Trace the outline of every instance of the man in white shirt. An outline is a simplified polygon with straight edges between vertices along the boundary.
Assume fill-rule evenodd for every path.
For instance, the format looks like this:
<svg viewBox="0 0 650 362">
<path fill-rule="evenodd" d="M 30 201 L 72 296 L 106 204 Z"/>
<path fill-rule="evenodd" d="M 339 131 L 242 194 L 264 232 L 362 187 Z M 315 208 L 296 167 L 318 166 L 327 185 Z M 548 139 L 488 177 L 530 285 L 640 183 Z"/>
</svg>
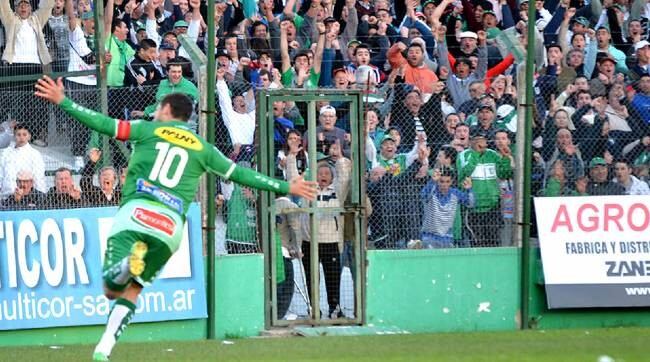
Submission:
<svg viewBox="0 0 650 362">
<path fill-rule="evenodd" d="M 27 128 L 23 125 L 17 125 L 14 130 L 15 141 L 14 145 L 4 150 L 0 159 L 0 194 L 6 196 L 14 193 L 16 185 L 16 177 L 19 171 L 26 170 L 32 172 L 34 183 L 34 187 L 39 191 L 43 192 L 47 191 L 45 182 L 44 167 L 44 162 L 41 153 L 30 145 L 31 134 Z"/>
<path fill-rule="evenodd" d="M 632 170 L 630 166 L 626 160 L 622 159 L 616 161 L 614 164 L 615 179 L 614 177 L 613 182 L 617 183 L 624 187 L 626 195 L 650 195 L 650 190 L 649 185 L 644 181 L 640 180 L 632 174 Z"/>
<path fill-rule="evenodd" d="M 255 105 L 254 98 L 250 96 L 247 101 L 243 95 L 235 95 L 231 97 L 229 88 L 224 78 L 226 74 L 226 69 L 222 67 L 217 70 L 217 84 L 216 86 L 222 118 L 224 124 L 228 130 L 234 150 L 234 154 L 238 154 L 241 146 L 253 144 L 254 140 L 255 124 Z M 252 88 L 248 92 L 252 93 Z"/>
<path fill-rule="evenodd" d="M 94 55 L 87 42 L 87 38 L 94 36 L 94 17 L 93 12 L 86 12 L 77 17 L 75 13 L 73 0 L 66 0 L 66 12 L 68 16 L 68 28 L 69 56 L 68 71 L 94 71 L 96 60 Z M 64 79 L 66 89 L 68 89 L 76 103 L 89 108 L 97 107 L 96 78 L 94 74 L 84 76 L 68 77 Z M 74 169 L 81 169 L 83 165 L 83 160 L 90 136 L 89 129 L 61 112 L 60 117 L 65 117 L 70 130 L 69 134 L 72 154 L 75 158 Z"/>
<path fill-rule="evenodd" d="M 29 0 L 14 0 L 16 12 L 12 11 L 8 0 L 0 0 L 0 19 L 6 33 L 6 47 L 2 55 L 2 60 L 7 63 L 0 67 L 0 76 L 5 75 L 9 76 L 43 74 L 43 66 L 49 65 L 52 60 L 45 42 L 43 28 L 51 14 L 54 4 L 54 0 L 41 0 L 38 10 L 34 11 Z M 2 84 L 8 92 L 10 88 L 13 93 L 1 96 L 8 101 L 2 108 L 16 118 L 23 119 L 29 122 L 29 126 L 34 135 L 34 145 L 45 146 L 48 117 L 45 103 L 33 97 L 33 81 L 29 80 L 25 82 L 13 82 Z"/>
</svg>

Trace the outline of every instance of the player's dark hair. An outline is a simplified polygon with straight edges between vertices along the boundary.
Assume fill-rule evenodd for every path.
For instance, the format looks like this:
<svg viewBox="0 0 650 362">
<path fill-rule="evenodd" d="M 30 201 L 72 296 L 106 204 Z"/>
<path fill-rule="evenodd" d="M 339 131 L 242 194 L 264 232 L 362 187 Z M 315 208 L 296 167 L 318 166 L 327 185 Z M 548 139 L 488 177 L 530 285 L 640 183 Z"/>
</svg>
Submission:
<svg viewBox="0 0 650 362">
<path fill-rule="evenodd" d="M 160 104 L 161 108 L 168 104 L 170 108 L 171 115 L 176 119 L 182 121 L 188 121 L 192 115 L 193 111 L 193 103 L 191 99 L 184 94 L 178 93 L 173 93 L 166 96 L 161 100 Z"/>
</svg>

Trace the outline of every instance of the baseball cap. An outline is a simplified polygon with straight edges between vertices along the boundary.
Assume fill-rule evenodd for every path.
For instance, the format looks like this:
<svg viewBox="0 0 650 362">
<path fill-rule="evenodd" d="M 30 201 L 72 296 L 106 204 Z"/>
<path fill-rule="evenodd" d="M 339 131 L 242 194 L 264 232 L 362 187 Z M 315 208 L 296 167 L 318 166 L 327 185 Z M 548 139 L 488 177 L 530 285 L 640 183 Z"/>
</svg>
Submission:
<svg viewBox="0 0 650 362">
<path fill-rule="evenodd" d="M 494 11 L 490 10 L 486 10 L 484 11 L 482 16 L 485 17 L 487 15 L 491 15 L 496 17 L 496 15 Z"/>
<path fill-rule="evenodd" d="M 323 21 L 324 24 L 336 22 L 338 21 L 333 17 L 330 16 L 330 17 L 325 18 Z"/>
<path fill-rule="evenodd" d="M 326 105 L 326 106 L 321 107 L 319 114 L 322 115 L 329 112 L 336 114 L 336 109 L 330 105 Z"/>
<path fill-rule="evenodd" d="M 395 142 L 395 139 L 391 136 L 388 134 L 387 134 L 383 136 L 381 140 L 380 144 L 383 144 L 384 142 L 389 140 Z"/>
<path fill-rule="evenodd" d="M 354 39 L 352 40 L 350 40 L 347 44 L 347 46 L 348 48 L 353 45 L 357 45 L 361 44 L 361 41 Z"/>
<path fill-rule="evenodd" d="M 171 43 L 167 42 L 162 42 L 160 46 L 159 50 L 176 50 L 176 49 Z"/>
<path fill-rule="evenodd" d="M 93 20 L 94 18 L 94 12 L 92 11 L 88 11 L 90 12 L 84 12 L 81 16 L 81 20 Z"/>
<path fill-rule="evenodd" d="M 215 53 L 215 57 L 225 56 L 229 58 L 230 60 L 230 56 L 228 52 L 225 48 L 217 48 Z"/>
<path fill-rule="evenodd" d="M 602 63 L 606 61 L 610 61 L 614 63 L 615 64 L 617 64 L 617 61 L 608 53 L 599 53 L 597 56 L 597 62 L 598 64 Z"/>
<path fill-rule="evenodd" d="M 607 164 L 603 157 L 593 157 L 589 164 L 590 169 L 596 166 L 607 166 Z"/>
<path fill-rule="evenodd" d="M 479 111 L 484 109 L 488 109 L 494 113 L 495 112 L 494 107 L 490 106 L 492 105 L 484 104 L 483 104 L 478 107 L 478 109 Z"/>
<path fill-rule="evenodd" d="M 476 33 L 471 31 L 464 31 L 466 32 L 461 32 L 460 36 L 461 40 L 463 38 L 469 38 L 478 39 L 478 37 Z"/>
<path fill-rule="evenodd" d="M 183 20 L 180 20 L 174 23 L 174 28 L 186 27 L 187 28 L 189 26 L 187 22 Z"/>
<path fill-rule="evenodd" d="M 588 19 L 582 16 L 572 19 L 572 22 L 575 22 L 587 27 L 591 24 L 590 23 Z"/>
<path fill-rule="evenodd" d="M 634 47 L 635 51 L 637 51 L 643 48 L 643 47 L 650 46 L 650 42 L 649 42 L 646 40 L 642 40 L 636 43 L 635 43 Z"/>
<path fill-rule="evenodd" d="M 422 9 L 424 9 L 427 5 L 432 4 L 435 6 L 436 6 L 436 2 L 433 0 L 427 0 L 421 5 Z"/>
</svg>

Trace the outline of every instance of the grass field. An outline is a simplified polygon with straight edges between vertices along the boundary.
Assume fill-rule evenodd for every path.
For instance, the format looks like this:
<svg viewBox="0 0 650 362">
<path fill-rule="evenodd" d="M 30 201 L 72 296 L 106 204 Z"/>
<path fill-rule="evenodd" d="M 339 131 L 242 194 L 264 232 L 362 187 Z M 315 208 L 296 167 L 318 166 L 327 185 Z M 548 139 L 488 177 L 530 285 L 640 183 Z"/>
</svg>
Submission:
<svg viewBox="0 0 650 362">
<path fill-rule="evenodd" d="M 613 329 L 586 329 L 509 332 L 490 332 L 348 337 L 292 338 L 258 338 L 228 341 L 127 343 L 118 344 L 112 356 L 111 361 L 555 361 L 592 361 L 597 362 L 650 361 L 650 328 L 617 328 Z M 0 348 L 0 361 L 22 361 L 89 361 L 93 349 L 92 345 L 65 345 L 54 348 L 50 346 L 34 347 Z"/>
</svg>

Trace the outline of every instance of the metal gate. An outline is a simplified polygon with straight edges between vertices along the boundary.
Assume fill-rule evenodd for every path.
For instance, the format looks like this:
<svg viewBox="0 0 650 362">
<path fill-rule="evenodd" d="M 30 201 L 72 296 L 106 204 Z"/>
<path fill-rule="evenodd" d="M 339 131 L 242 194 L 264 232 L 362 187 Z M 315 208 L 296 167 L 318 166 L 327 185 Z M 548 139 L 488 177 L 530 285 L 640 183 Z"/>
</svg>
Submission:
<svg viewBox="0 0 650 362">
<path fill-rule="evenodd" d="M 295 90 L 285 89 L 259 92 L 258 109 L 260 148 L 260 171 L 268 175 L 280 175 L 292 172 L 280 168 L 282 154 L 276 138 L 284 132 L 274 115 L 274 106 L 286 106 L 286 102 L 295 107 L 304 121 L 304 125 L 296 125 L 306 142 L 302 171 L 306 179 L 315 180 L 318 173 L 331 173 L 333 181 L 330 186 L 319 187 L 319 200 L 310 202 L 268 193 L 262 193 L 260 211 L 261 229 L 265 259 L 265 319 L 267 327 L 300 325 L 362 324 L 364 320 L 364 293 L 366 224 L 364 215 L 366 207 L 364 173 L 365 165 L 364 142 L 364 123 L 361 116 L 361 93 L 353 91 L 319 90 Z M 322 108 L 326 105 L 333 106 L 337 114 L 337 119 L 347 130 L 344 142 L 339 141 L 332 143 L 324 137 L 329 132 L 316 132 L 320 120 L 332 112 L 332 108 Z M 345 200 L 329 201 L 336 198 L 336 185 L 342 185 L 349 174 L 349 191 Z M 341 161 L 336 151 L 329 149 L 336 143 L 342 148 L 345 159 Z M 284 233 L 278 232 L 290 222 L 294 228 Z M 344 170 L 337 176 L 336 169 Z M 328 177 L 323 176 L 324 186 Z M 327 296 L 321 299 L 324 290 Z M 324 230 L 335 231 L 328 234 Z"/>
</svg>

